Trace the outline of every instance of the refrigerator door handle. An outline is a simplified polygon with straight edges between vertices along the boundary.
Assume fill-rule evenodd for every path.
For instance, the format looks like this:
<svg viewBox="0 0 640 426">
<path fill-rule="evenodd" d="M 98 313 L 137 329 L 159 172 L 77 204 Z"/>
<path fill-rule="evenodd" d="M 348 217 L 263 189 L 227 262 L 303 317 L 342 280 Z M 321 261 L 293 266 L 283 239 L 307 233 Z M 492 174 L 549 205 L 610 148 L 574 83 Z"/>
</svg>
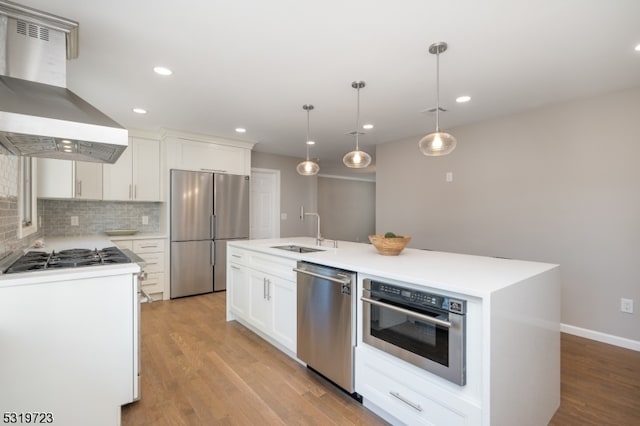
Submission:
<svg viewBox="0 0 640 426">
<path fill-rule="evenodd" d="M 214 239 L 216 238 L 216 216 L 215 214 L 211 214 L 210 219 L 211 238 Z"/>
<path fill-rule="evenodd" d="M 211 241 L 211 251 L 210 262 L 212 266 L 215 266 L 215 242 L 213 241 Z"/>
</svg>

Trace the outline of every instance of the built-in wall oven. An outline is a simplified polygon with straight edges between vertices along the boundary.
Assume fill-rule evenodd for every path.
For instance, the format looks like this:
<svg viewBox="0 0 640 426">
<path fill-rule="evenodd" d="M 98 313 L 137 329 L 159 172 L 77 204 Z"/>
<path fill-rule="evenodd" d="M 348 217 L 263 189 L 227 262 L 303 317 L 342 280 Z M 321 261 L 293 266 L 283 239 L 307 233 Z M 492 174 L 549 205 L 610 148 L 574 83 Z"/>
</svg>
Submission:
<svg viewBox="0 0 640 426">
<path fill-rule="evenodd" d="M 363 284 L 363 294 L 361 298 L 363 309 L 363 342 L 444 378 L 459 385 L 466 385 L 466 300 L 459 299 L 416 289 L 369 279 L 364 279 Z"/>
</svg>

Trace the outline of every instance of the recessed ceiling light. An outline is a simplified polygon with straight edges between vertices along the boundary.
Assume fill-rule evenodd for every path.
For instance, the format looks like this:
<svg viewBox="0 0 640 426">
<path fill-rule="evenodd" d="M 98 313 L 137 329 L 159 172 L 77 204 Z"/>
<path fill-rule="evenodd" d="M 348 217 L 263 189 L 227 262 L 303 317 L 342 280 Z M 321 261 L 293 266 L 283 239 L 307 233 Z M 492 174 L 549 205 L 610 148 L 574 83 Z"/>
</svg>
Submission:
<svg viewBox="0 0 640 426">
<path fill-rule="evenodd" d="M 62 144 L 66 145 L 70 145 L 73 143 L 69 140 L 67 140 L 65 139 L 61 141 Z"/>
<path fill-rule="evenodd" d="M 456 97 L 456 102 L 459 103 L 465 103 L 470 101 L 472 97 L 464 95 L 466 96 L 461 96 L 457 98 Z"/>
<path fill-rule="evenodd" d="M 375 126 L 372 124 L 365 124 L 361 127 L 364 129 L 368 130 L 373 128 Z"/>
<path fill-rule="evenodd" d="M 239 133 L 245 133 L 246 131 L 246 129 L 244 128 L 239 128 L 241 127 L 235 129 L 235 131 Z"/>
<path fill-rule="evenodd" d="M 147 110 L 142 108 L 136 108 L 138 107 L 134 108 L 133 107 L 133 112 L 134 112 L 138 114 L 147 114 L 148 111 Z"/>
<path fill-rule="evenodd" d="M 315 141 L 310 140 L 305 143 L 308 145 L 315 145 Z"/>
<path fill-rule="evenodd" d="M 639 51 L 640 53 L 640 44 L 639 44 L 635 47 L 635 51 Z"/>
<path fill-rule="evenodd" d="M 159 66 L 157 66 L 153 68 L 154 72 L 158 74 L 163 76 L 167 76 L 172 75 L 173 71 L 165 67 Z"/>
</svg>

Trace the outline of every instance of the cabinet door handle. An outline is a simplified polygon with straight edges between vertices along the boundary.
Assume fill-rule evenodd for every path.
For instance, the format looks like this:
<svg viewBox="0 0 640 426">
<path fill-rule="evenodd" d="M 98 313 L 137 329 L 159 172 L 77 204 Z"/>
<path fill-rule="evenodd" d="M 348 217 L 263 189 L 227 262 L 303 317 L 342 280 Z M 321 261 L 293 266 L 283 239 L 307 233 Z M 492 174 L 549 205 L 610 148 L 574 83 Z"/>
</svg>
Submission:
<svg viewBox="0 0 640 426">
<path fill-rule="evenodd" d="M 404 397 L 399 394 L 398 392 L 390 391 L 389 393 L 396 398 L 418 411 L 423 411 L 422 407 L 419 404 L 411 402 Z"/>
<path fill-rule="evenodd" d="M 130 183 L 129 188 L 129 199 L 132 199 L 132 186 Z"/>
<path fill-rule="evenodd" d="M 270 279 L 266 279 L 267 287 L 266 285 L 267 291 L 267 300 L 269 301 L 271 300 L 270 289 L 270 283 L 271 285 Z"/>
<path fill-rule="evenodd" d="M 263 299 L 266 299 L 266 278 L 263 278 Z"/>
<path fill-rule="evenodd" d="M 136 199 L 137 199 L 137 185 L 133 185 L 133 198 Z"/>
<path fill-rule="evenodd" d="M 77 196 L 82 196 L 82 181 L 80 180 L 78 180 L 76 184 L 76 188 Z"/>
</svg>

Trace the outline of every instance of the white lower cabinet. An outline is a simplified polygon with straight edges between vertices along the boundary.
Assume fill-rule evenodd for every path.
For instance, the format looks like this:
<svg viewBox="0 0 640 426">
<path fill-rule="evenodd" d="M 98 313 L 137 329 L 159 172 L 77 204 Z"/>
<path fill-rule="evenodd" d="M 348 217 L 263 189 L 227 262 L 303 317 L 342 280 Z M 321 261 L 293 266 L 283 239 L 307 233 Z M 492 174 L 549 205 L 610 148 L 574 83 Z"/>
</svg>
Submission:
<svg viewBox="0 0 640 426">
<path fill-rule="evenodd" d="M 158 294 L 154 298 L 155 301 L 163 298 L 165 274 L 165 240 L 160 238 L 154 238 L 152 239 L 120 240 L 115 240 L 114 243 L 119 247 L 131 250 L 145 260 L 145 265 L 144 270 L 147 276 L 141 282 L 141 287 L 147 294 L 151 295 Z"/>
<path fill-rule="evenodd" d="M 245 251 L 230 248 L 228 252 L 229 263 L 227 275 L 228 279 L 227 288 L 228 309 L 236 318 L 253 327 L 265 336 L 281 345 L 293 353 L 296 352 L 297 337 L 296 318 L 297 313 L 296 286 L 295 279 L 291 279 L 295 261 L 274 256 L 269 256 L 262 254 L 251 254 Z"/>
<path fill-rule="evenodd" d="M 229 309 L 238 316 L 246 318 L 249 314 L 250 291 L 249 272 L 249 268 L 237 264 L 231 263 L 227 275 L 227 296 Z"/>
<path fill-rule="evenodd" d="M 356 390 L 365 398 L 365 405 L 371 403 L 391 415 L 404 424 L 415 425 L 430 425 L 469 426 L 482 424 L 481 411 L 479 405 L 449 391 L 427 379 L 421 374 L 417 374 L 413 366 L 402 366 L 402 361 L 389 359 L 385 356 L 377 353 L 375 349 L 364 348 L 360 345 L 356 350 Z"/>
</svg>

